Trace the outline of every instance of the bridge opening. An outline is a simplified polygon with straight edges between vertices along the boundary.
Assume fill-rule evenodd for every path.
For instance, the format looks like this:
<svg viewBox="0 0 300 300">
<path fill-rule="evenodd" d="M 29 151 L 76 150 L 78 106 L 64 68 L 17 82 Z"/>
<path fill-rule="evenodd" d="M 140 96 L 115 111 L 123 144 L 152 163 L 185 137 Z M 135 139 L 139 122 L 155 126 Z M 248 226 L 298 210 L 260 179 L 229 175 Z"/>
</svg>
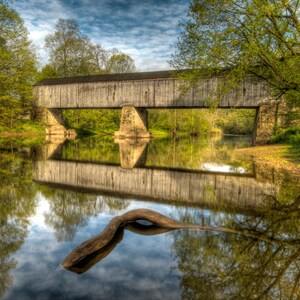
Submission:
<svg viewBox="0 0 300 300">
<path fill-rule="evenodd" d="M 70 128 L 75 129 L 77 133 L 85 135 L 86 134 L 100 133 L 109 134 L 113 134 L 118 130 L 120 126 L 121 114 L 121 109 L 83 109 L 77 110 L 73 109 L 63 110 L 63 123 L 66 128 Z"/>
<path fill-rule="evenodd" d="M 256 113 L 256 109 L 218 109 L 214 110 L 208 109 L 194 108 L 164 109 L 147 109 L 148 115 L 147 117 L 148 129 L 152 135 L 158 135 L 167 134 L 172 136 L 185 135 L 197 136 L 203 134 L 215 133 L 250 135 L 253 133 Z M 112 134 L 119 130 L 121 121 L 121 109 L 82 109 L 78 110 L 71 109 L 63 111 L 63 122 L 65 127 L 75 129 L 79 134 L 100 133 Z"/>
<path fill-rule="evenodd" d="M 230 134 L 253 135 L 256 113 L 256 109 L 217 109 L 213 110 L 211 109 L 193 108 L 187 109 L 183 108 L 181 109 L 148 109 L 148 119 L 150 132 L 157 134 L 167 132 L 174 136 L 182 134 L 187 134 L 193 136 L 212 133 L 221 134 Z"/>
</svg>

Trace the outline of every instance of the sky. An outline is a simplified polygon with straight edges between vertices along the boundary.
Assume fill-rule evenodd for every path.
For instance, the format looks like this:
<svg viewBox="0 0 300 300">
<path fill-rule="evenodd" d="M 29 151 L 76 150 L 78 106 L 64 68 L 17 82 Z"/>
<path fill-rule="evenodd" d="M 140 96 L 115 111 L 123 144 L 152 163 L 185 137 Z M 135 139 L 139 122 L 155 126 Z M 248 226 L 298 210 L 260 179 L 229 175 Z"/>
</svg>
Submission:
<svg viewBox="0 0 300 300">
<path fill-rule="evenodd" d="M 171 58 L 171 54 L 175 54 L 177 41 L 181 30 L 182 30 L 178 23 L 187 21 L 187 16 L 190 0 L 15 0 L 13 6 L 24 20 L 29 32 L 29 37 L 37 47 L 40 58 L 43 63 L 47 62 L 47 54 L 43 48 L 44 44 L 44 39 L 47 34 L 54 32 L 55 24 L 59 18 L 68 19 L 74 19 L 78 22 L 81 32 L 88 36 L 94 43 L 99 43 L 106 49 L 117 48 L 134 59 L 137 67 L 138 71 L 144 71 L 167 70 L 171 68 L 168 62 Z"/>
</svg>

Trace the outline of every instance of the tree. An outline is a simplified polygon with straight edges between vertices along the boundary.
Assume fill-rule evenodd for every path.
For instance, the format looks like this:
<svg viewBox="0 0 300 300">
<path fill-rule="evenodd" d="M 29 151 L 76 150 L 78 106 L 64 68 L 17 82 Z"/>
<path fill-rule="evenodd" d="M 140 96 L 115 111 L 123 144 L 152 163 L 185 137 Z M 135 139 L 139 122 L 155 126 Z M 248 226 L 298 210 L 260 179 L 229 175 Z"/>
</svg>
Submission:
<svg viewBox="0 0 300 300">
<path fill-rule="evenodd" d="M 59 77 L 58 73 L 54 67 L 52 65 L 48 64 L 44 66 L 40 72 L 38 72 L 37 76 L 37 80 L 39 81 L 44 79 L 51 78 Z"/>
<path fill-rule="evenodd" d="M 49 51 L 50 57 L 50 64 L 56 71 L 57 75 L 61 77 L 79 75 L 85 75 L 90 73 L 89 66 L 91 58 L 91 43 L 89 39 L 80 32 L 77 22 L 72 19 L 59 19 L 55 27 L 55 32 L 46 36 L 45 41 L 45 48 Z"/>
<path fill-rule="evenodd" d="M 123 53 L 119 52 L 120 53 L 113 54 L 110 58 L 108 62 L 107 68 L 107 72 L 110 73 L 131 73 L 136 71 L 136 66 L 135 68 L 134 60 L 129 56 Z"/>
<path fill-rule="evenodd" d="M 28 37 L 28 33 L 23 21 L 15 10 L 8 6 L 7 2 L 4 0 L 0 0 L 0 125 L 12 127 L 17 118 L 23 113 L 28 111 L 31 107 L 33 99 L 32 86 L 35 80 L 37 60 Z"/>
<path fill-rule="evenodd" d="M 82 34 L 76 21 L 72 19 L 59 19 L 55 27 L 55 32 L 46 36 L 45 41 L 45 48 L 49 51 L 50 57 L 50 63 L 41 71 L 41 77 L 44 78 L 56 76 L 60 77 L 109 73 L 118 73 L 131 72 L 135 71 L 135 67 L 133 59 L 129 56 L 120 52 L 117 48 L 110 51 L 105 50 L 101 45 L 92 43 L 88 37 Z"/>
<path fill-rule="evenodd" d="M 265 0 L 261 1 L 221 0 L 192 0 L 189 11 L 189 21 L 183 25 L 184 30 L 181 34 L 178 44 L 178 51 L 174 54 L 171 63 L 176 69 L 189 68 L 195 69 L 184 76 L 195 82 L 200 77 L 210 76 L 221 73 L 227 79 L 226 87 L 233 88 L 246 76 L 253 75 L 257 80 L 261 80 L 267 83 L 273 96 L 279 98 L 283 96 L 292 103 L 300 104 L 300 17 L 299 0 Z"/>
</svg>

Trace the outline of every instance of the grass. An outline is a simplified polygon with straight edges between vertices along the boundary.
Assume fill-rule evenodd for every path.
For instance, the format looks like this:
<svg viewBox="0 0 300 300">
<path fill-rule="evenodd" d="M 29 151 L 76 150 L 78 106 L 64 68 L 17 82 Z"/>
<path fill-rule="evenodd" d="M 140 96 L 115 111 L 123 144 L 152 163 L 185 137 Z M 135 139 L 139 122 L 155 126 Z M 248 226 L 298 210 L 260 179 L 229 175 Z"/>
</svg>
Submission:
<svg viewBox="0 0 300 300">
<path fill-rule="evenodd" d="M 45 134 L 45 128 L 40 124 L 31 120 L 22 120 L 17 123 L 14 127 L 10 127 L 0 126 L 0 135 L 3 136 L 16 136 L 35 135 L 40 135 Z"/>
<path fill-rule="evenodd" d="M 272 143 L 286 143 L 300 146 L 300 128 L 299 126 L 297 127 L 293 127 L 281 130 L 279 133 L 272 137 L 271 142 Z"/>
<path fill-rule="evenodd" d="M 255 161 L 258 163 L 270 166 L 278 170 L 286 170 L 293 173 L 300 174 L 300 126 L 296 127 L 281 129 L 279 133 L 278 133 L 272 137 L 271 142 L 274 145 L 269 145 L 244 149 L 240 149 L 240 151 L 253 156 Z"/>
<path fill-rule="evenodd" d="M 277 144 L 273 145 L 270 145 L 253 147 L 244 149 L 239 149 L 238 151 L 242 152 L 249 155 L 253 156 L 255 162 L 269 166 L 279 171 L 284 170 L 298 174 L 300 174 L 300 151 L 299 146 L 284 144 Z"/>
<path fill-rule="evenodd" d="M 40 145 L 44 143 L 45 141 L 45 137 L 43 136 L 18 136 L 18 138 L 16 138 L 11 136 L 9 137 L 0 137 L 0 147 L 4 148 L 19 147 L 32 147 Z"/>
</svg>

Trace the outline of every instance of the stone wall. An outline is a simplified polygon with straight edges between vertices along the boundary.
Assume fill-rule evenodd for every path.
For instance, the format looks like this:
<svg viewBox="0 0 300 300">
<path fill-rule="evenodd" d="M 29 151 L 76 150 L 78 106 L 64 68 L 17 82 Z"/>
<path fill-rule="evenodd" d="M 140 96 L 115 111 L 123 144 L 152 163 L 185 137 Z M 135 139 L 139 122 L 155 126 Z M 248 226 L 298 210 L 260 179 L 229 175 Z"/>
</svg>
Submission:
<svg viewBox="0 0 300 300">
<path fill-rule="evenodd" d="M 271 136 L 277 132 L 282 128 L 286 128 L 292 126 L 300 126 L 300 117 L 299 119 L 300 112 L 299 108 L 288 105 L 283 99 L 279 101 L 270 101 L 264 104 L 260 105 L 257 111 L 254 130 L 253 135 L 253 145 L 262 145 L 267 144 L 270 140 Z"/>
</svg>

